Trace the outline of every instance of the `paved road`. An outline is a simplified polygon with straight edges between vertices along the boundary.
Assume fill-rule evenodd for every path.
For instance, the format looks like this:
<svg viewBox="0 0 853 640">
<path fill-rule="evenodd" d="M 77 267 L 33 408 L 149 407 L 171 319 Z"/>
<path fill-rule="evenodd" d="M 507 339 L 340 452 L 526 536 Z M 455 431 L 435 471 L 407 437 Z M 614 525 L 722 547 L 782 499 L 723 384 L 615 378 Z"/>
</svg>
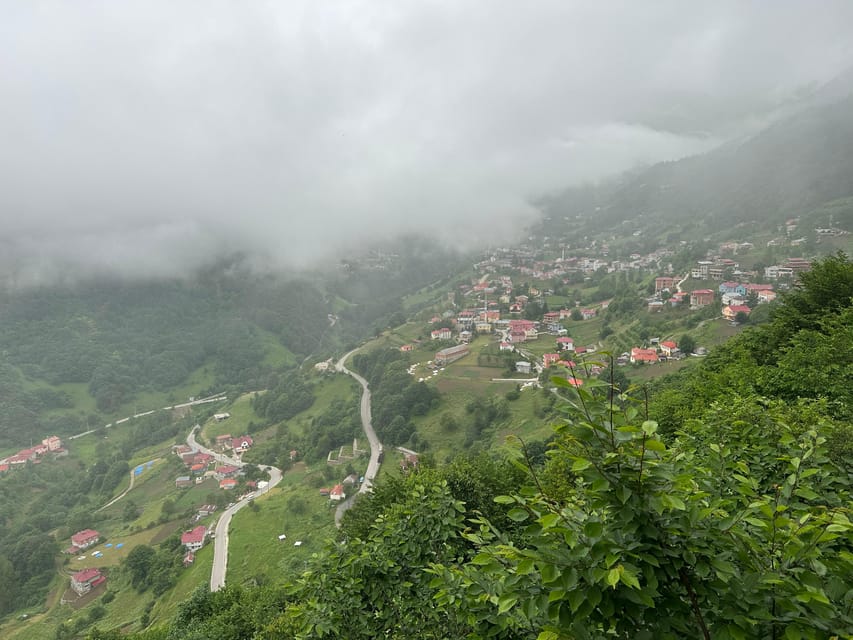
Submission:
<svg viewBox="0 0 853 640">
<path fill-rule="evenodd" d="M 104 505 L 95 511 L 95 513 L 99 512 L 114 504 L 124 497 L 134 486 L 136 474 L 133 472 L 140 466 L 147 468 L 151 464 L 162 459 L 161 458 L 157 458 L 140 465 L 136 465 L 130 471 L 130 482 L 127 489 Z"/>
<path fill-rule="evenodd" d="M 231 518 L 238 511 L 248 504 L 250 500 L 267 492 L 277 485 L 282 479 L 282 471 L 274 466 L 261 467 L 265 469 L 270 473 L 270 479 L 267 486 L 254 492 L 254 496 L 244 498 L 226 509 L 220 517 L 215 528 L 214 549 L 214 557 L 210 581 L 210 591 L 217 591 L 225 586 L 227 567 L 229 539 L 228 535 Z M 195 450 L 211 455 L 220 463 L 242 467 L 244 463 L 240 460 L 227 455 L 210 450 L 197 443 L 195 435 L 198 425 L 187 435 L 187 444 Z"/>
<path fill-rule="evenodd" d="M 113 423 L 106 424 L 103 428 L 106 429 L 116 425 L 123 424 L 134 418 L 138 418 L 151 415 L 158 411 L 172 410 L 214 402 L 222 400 L 227 400 L 227 396 L 217 395 L 185 403 L 174 405 L 139 413 L 117 420 Z M 67 440 L 73 440 L 93 433 L 99 429 L 91 429 L 84 432 L 69 436 Z"/>
<path fill-rule="evenodd" d="M 353 377 L 361 384 L 363 391 L 361 402 L 361 421 L 370 446 L 370 458 L 364 480 L 358 493 L 366 493 L 370 490 L 380 467 L 380 457 L 383 447 L 372 426 L 371 407 L 371 393 L 368 388 L 368 382 L 360 375 L 346 368 L 345 362 L 358 349 L 354 349 L 342 357 L 335 365 L 337 371 L 345 373 Z M 353 499 L 349 498 L 336 509 L 335 520 L 336 526 L 339 526 L 344 512 L 352 505 Z"/>
</svg>

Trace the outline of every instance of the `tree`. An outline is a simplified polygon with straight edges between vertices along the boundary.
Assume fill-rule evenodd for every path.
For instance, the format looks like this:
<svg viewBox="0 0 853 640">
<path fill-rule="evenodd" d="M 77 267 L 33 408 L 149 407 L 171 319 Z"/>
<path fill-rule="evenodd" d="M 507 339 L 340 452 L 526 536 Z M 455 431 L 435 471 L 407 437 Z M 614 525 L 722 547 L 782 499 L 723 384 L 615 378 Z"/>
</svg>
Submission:
<svg viewBox="0 0 853 640">
<path fill-rule="evenodd" d="M 683 334 L 680 338 L 678 343 L 680 350 L 684 353 L 689 355 L 694 351 L 696 346 L 695 339 L 689 334 Z"/>
<path fill-rule="evenodd" d="M 576 395 L 570 420 L 558 428 L 557 453 L 551 460 L 573 475 L 572 494 L 562 497 L 547 494 L 533 476 L 534 486 L 496 499 L 511 508 L 508 518 L 526 525 L 524 540 L 510 539 L 485 518 L 477 519 L 478 528 L 465 536 L 478 550 L 469 563 L 431 565 L 439 606 L 464 609 L 475 628 L 472 637 L 591 638 L 825 638 L 853 633 L 853 614 L 848 605 L 848 586 L 853 578 L 853 527 L 849 519 L 850 481 L 827 458 L 824 437 L 813 428 L 798 432 L 772 416 L 759 427 L 738 420 L 739 413 L 763 415 L 760 397 L 745 398 L 712 426 L 693 422 L 686 433 L 668 446 L 658 435 L 656 422 L 641 419 L 642 406 L 631 402 L 618 411 L 597 392 L 601 384 L 566 390 Z"/>
<path fill-rule="evenodd" d="M 571 310 L 570 317 L 570 319 L 574 321 L 581 321 L 583 318 L 582 314 L 579 308 L 576 307 Z"/>
<path fill-rule="evenodd" d="M 131 585 L 139 591 L 143 591 L 150 584 L 150 575 L 156 554 L 156 550 L 147 545 L 136 545 L 130 552 L 125 560 L 124 565 L 129 573 L 131 580 Z"/>
</svg>

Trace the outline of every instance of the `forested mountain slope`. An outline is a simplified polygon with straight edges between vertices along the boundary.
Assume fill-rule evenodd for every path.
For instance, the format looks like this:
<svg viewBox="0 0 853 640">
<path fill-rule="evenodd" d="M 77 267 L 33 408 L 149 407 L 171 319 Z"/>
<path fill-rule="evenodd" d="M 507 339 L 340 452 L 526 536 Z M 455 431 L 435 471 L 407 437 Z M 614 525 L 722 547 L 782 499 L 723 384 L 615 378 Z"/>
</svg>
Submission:
<svg viewBox="0 0 853 640">
<path fill-rule="evenodd" d="M 775 224 L 786 217 L 807 211 L 826 202 L 853 195 L 853 95 L 848 87 L 846 95 L 831 103 L 810 107 L 776 123 L 754 136 L 729 143 L 703 155 L 658 164 L 600 185 L 571 189 L 544 201 L 544 207 L 555 223 L 565 217 L 583 216 L 599 229 L 643 216 L 647 222 L 681 224 L 688 220 L 703 223 L 712 230 L 746 221 Z"/>
</svg>

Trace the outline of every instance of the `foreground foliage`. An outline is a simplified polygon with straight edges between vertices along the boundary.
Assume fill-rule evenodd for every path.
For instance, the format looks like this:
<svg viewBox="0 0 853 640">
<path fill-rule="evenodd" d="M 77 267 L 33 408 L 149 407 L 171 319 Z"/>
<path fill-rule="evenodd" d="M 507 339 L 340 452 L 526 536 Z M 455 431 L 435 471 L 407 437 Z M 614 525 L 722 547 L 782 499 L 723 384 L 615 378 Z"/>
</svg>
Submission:
<svg viewBox="0 0 853 640">
<path fill-rule="evenodd" d="M 699 371 L 708 378 L 701 390 L 692 372 L 673 384 L 682 390 L 696 388 L 702 402 L 685 395 L 681 403 L 698 409 L 669 421 L 665 430 L 650 416 L 664 407 L 681 408 L 669 397 L 638 400 L 613 390 L 608 381 L 591 380 L 578 390 L 561 382 L 563 416 L 543 464 L 526 444 L 517 449 L 514 465 L 523 474 L 495 474 L 506 463 L 481 459 L 437 469 L 424 468 L 378 491 L 346 519 L 343 537 L 307 563 L 306 571 L 283 587 L 195 594 L 163 636 L 174 640 L 207 637 L 282 640 L 286 638 L 534 638 L 538 640 L 635 638 L 780 639 L 850 637 L 853 633 L 853 533 L 849 463 L 841 453 L 849 426 L 839 402 L 846 390 L 840 385 L 800 392 L 784 381 L 797 346 L 822 339 L 836 345 L 838 357 L 814 362 L 811 375 L 828 383 L 850 374 L 844 342 L 852 300 L 843 286 L 825 287 L 827 273 L 845 282 L 853 267 L 842 255 L 817 266 L 794 296 L 825 300 L 826 316 L 817 319 L 785 310 L 761 333 L 750 334 Z M 780 341 L 769 362 L 744 346 L 763 337 Z M 834 289 L 842 298 L 825 299 Z"/>
</svg>

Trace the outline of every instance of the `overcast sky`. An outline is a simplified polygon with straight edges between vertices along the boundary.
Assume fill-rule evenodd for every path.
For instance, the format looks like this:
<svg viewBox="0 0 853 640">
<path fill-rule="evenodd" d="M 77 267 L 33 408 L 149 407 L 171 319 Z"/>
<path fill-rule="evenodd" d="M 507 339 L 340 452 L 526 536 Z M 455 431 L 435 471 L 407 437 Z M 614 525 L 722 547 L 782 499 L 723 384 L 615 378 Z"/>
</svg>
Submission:
<svg viewBox="0 0 853 640">
<path fill-rule="evenodd" d="M 535 214 L 528 202 L 538 194 L 645 163 L 697 153 L 757 125 L 797 91 L 824 82 L 853 63 L 853 1 L 662 2 L 480 1 L 331 0 L 155 2 L 48 2 L 21 0 L 0 4 L 0 274 L 33 281 L 59 271 L 172 274 L 234 249 L 249 252 L 260 264 L 287 265 L 333 254 L 348 243 L 408 230 L 435 231 L 478 242 L 515 233 Z"/>
</svg>

